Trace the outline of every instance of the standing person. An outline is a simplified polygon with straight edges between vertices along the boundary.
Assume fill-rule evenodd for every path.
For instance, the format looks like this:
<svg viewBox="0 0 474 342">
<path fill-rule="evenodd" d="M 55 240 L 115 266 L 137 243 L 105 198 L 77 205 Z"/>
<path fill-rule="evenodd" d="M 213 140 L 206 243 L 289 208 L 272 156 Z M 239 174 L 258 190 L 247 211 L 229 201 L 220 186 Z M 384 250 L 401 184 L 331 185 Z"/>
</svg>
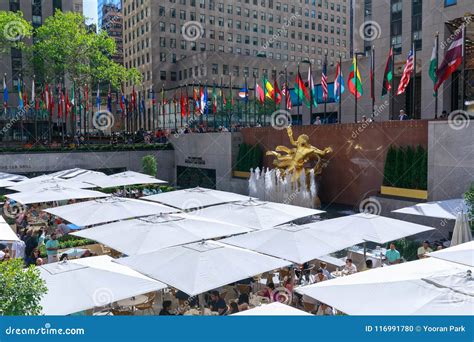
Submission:
<svg viewBox="0 0 474 342">
<path fill-rule="evenodd" d="M 49 239 L 46 243 L 46 249 L 48 260 L 48 264 L 53 263 L 58 261 L 58 256 L 59 244 L 56 233 L 52 233 L 50 240 Z"/>
<path fill-rule="evenodd" d="M 426 254 L 433 252 L 433 251 L 430 246 L 429 241 L 425 240 L 427 241 L 424 241 L 422 246 L 418 248 L 417 254 L 419 259 L 423 259 L 428 257 Z"/>
<path fill-rule="evenodd" d="M 314 125 L 322 125 L 322 120 L 321 122 L 320 116 L 317 116 L 314 122 Z"/>
<path fill-rule="evenodd" d="M 327 264 L 324 262 L 320 262 L 319 266 L 323 273 L 327 278 L 327 279 L 331 279 L 332 277 L 330 273 L 327 269 Z"/>
<path fill-rule="evenodd" d="M 397 264 L 401 262 L 401 256 L 399 251 L 395 249 L 395 245 L 392 241 L 390 244 L 389 250 L 386 251 L 385 256 L 387 260 L 390 265 Z"/>
<path fill-rule="evenodd" d="M 24 236 L 25 250 L 25 255 L 29 256 L 36 247 L 38 247 L 38 239 L 31 229 L 29 229 L 26 233 L 25 238 Z"/>
<path fill-rule="evenodd" d="M 406 110 L 401 109 L 403 110 L 400 110 L 399 119 L 399 121 L 403 121 L 408 120 L 408 117 L 405 111 Z"/>
<path fill-rule="evenodd" d="M 37 265 L 37 260 L 40 259 L 40 252 L 38 248 L 36 248 L 32 251 L 31 255 L 28 256 L 26 260 L 26 266 L 35 265 Z"/>
</svg>

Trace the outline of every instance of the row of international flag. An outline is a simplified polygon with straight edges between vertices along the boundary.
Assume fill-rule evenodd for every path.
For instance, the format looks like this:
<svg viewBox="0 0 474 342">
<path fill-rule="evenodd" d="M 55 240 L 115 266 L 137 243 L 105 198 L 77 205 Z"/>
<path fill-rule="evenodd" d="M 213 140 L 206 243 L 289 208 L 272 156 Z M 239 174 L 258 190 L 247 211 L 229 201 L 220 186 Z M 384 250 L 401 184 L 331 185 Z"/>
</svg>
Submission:
<svg viewBox="0 0 474 342">
<path fill-rule="evenodd" d="M 74 115 L 77 111 L 95 109 L 90 102 L 93 98 L 89 86 L 79 87 L 72 86 L 69 90 L 62 85 L 44 84 L 38 93 L 36 93 L 35 79 L 32 80 L 30 97 L 24 83 L 19 78 L 17 82 L 18 98 L 18 109 L 31 108 L 48 111 L 52 116 L 55 109 L 59 118 Z M 188 95 L 188 87 L 180 88 L 171 100 L 166 100 L 164 89 L 161 90 L 161 100 L 159 105 L 165 115 L 166 105 L 170 104 L 179 105 L 183 117 L 191 115 L 191 110 L 198 115 L 202 114 L 217 113 L 219 107 L 224 108 L 232 108 L 234 104 L 234 97 L 232 93 L 232 86 L 228 97 L 222 86 L 213 85 L 210 93 L 207 85 L 192 86 L 191 96 Z M 447 48 L 443 62 L 438 68 L 438 42 L 436 38 L 430 63 L 429 75 L 434 84 L 435 93 L 439 88 L 462 63 L 464 38 L 464 31 L 460 30 L 454 35 L 449 47 Z M 286 109 L 292 109 L 293 103 L 290 93 L 290 85 L 287 80 L 280 86 L 275 78 L 272 82 L 265 75 L 260 82 L 255 81 L 254 99 L 264 106 L 266 100 L 270 100 L 279 106 L 285 98 L 284 104 Z M 293 91 L 298 100 L 309 108 L 318 106 L 317 93 L 310 64 L 306 81 L 302 78 L 299 67 L 294 85 Z M 122 86 L 120 97 L 116 92 L 116 100 L 123 114 L 146 111 L 147 96 L 133 87 L 132 93 L 126 97 Z M 348 90 L 354 97 L 359 98 L 363 95 L 362 79 L 356 56 L 354 56 L 348 79 Z M 414 47 L 409 52 L 397 90 L 395 94 L 399 95 L 404 93 L 410 81 L 415 66 Z M 393 49 L 391 47 L 384 72 L 382 88 L 382 97 L 392 91 L 393 69 Z M 340 62 L 338 61 L 334 78 L 333 97 L 339 103 L 345 90 L 345 85 Z M 322 68 L 321 81 L 322 99 L 325 103 L 329 98 L 329 92 L 327 70 L 327 61 L 325 61 Z M 372 52 L 370 66 L 371 99 L 375 99 L 374 82 L 375 56 Z M 238 93 L 238 97 L 244 101 L 248 101 L 250 97 L 249 87 L 246 80 L 244 85 Z M 8 110 L 9 94 L 5 75 L 3 81 L 3 97 L 4 109 Z M 109 83 L 107 98 L 107 109 L 112 112 L 112 91 Z M 101 110 L 101 102 L 100 85 L 97 85 L 96 102 L 97 111 Z M 153 106 L 157 105 L 155 92 L 151 89 L 151 101 Z"/>
</svg>

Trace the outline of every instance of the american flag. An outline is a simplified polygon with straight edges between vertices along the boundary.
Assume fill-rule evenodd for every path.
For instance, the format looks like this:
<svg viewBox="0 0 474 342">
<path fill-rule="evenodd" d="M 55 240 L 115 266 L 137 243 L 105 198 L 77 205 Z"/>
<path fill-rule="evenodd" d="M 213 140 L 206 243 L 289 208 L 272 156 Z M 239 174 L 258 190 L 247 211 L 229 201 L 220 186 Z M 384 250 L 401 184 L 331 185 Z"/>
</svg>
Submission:
<svg viewBox="0 0 474 342">
<path fill-rule="evenodd" d="M 322 75 L 321 77 L 322 93 L 323 91 L 322 96 L 324 102 L 327 102 L 328 96 L 328 92 L 327 73 L 327 66 L 326 61 L 323 66 Z"/>
<path fill-rule="evenodd" d="M 408 55 L 407 61 L 405 65 L 402 77 L 397 91 L 397 95 L 403 94 L 405 91 L 410 81 L 411 75 L 414 69 L 414 55 L 413 50 L 410 50 L 409 54 Z"/>
</svg>

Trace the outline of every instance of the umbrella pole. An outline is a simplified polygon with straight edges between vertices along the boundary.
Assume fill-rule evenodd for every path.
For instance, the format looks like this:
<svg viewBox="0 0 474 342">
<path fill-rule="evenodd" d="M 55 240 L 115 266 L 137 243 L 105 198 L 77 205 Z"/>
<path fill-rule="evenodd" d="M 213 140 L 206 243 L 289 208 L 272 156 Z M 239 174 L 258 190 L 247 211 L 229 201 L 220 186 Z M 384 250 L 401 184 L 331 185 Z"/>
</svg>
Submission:
<svg viewBox="0 0 474 342">
<path fill-rule="evenodd" d="M 365 241 L 363 245 L 364 251 L 363 249 L 364 255 L 364 262 L 366 261 L 366 257 L 367 249 L 366 243 Z"/>
<path fill-rule="evenodd" d="M 202 293 L 198 295 L 198 297 L 200 308 L 202 312 L 203 315 L 204 313 L 204 307 L 205 309 L 204 300 L 204 296 Z"/>
</svg>

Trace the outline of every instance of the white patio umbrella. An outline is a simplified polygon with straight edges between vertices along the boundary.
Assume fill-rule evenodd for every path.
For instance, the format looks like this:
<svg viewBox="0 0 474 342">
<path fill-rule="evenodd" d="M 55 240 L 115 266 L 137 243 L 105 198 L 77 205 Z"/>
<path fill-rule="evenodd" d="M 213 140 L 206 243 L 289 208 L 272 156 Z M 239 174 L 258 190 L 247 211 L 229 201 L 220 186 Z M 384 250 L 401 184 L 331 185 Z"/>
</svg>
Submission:
<svg viewBox="0 0 474 342">
<path fill-rule="evenodd" d="M 467 212 L 468 210 L 466 202 L 462 199 L 452 199 L 446 200 L 433 202 L 421 203 L 411 206 L 399 209 L 393 211 L 391 212 L 397 213 L 414 215 L 432 217 L 446 219 L 456 219 L 458 213 L 463 212 Z"/>
<path fill-rule="evenodd" d="M 18 183 L 8 180 L 4 180 L 0 179 L 0 188 L 5 188 L 14 186 Z"/>
<path fill-rule="evenodd" d="M 450 246 L 458 245 L 472 240 L 472 235 L 470 226 L 467 214 L 463 213 L 458 213 L 457 216 L 454 228 Z"/>
<path fill-rule="evenodd" d="M 242 235 L 232 237 L 222 240 L 222 242 L 288 260 L 300 264 L 317 258 L 363 242 L 360 237 L 347 234 L 334 234 L 330 232 L 323 232 L 308 225 L 299 225 L 289 224 L 270 229 L 257 231 Z"/>
<path fill-rule="evenodd" d="M 432 258 L 428 258 L 396 265 L 378 268 L 344 277 L 338 278 L 299 288 L 297 292 L 306 295 L 331 306 L 349 315 L 472 315 L 474 304 L 474 282 L 469 279 L 467 273 L 468 268 L 449 262 Z"/>
<path fill-rule="evenodd" d="M 152 278 L 159 280 L 192 296 L 197 295 L 216 288 L 272 270 L 281 268 L 290 265 L 287 261 L 254 252 L 214 241 L 205 241 L 197 243 L 172 247 L 149 253 L 117 259 L 116 262 L 129 267 Z"/>
<path fill-rule="evenodd" d="M 379 243 L 385 243 L 434 229 L 434 228 L 387 217 L 364 213 L 360 213 L 354 215 L 346 216 L 332 219 L 309 223 L 308 226 L 312 227 L 322 232 L 331 233 L 336 235 L 345 236 L 359 237 L 364 240 Z"/>
<path fill-rule="evenodd" d="M 165 284 L 145 276 L 127 267 L 116 263 L 108 256 L 97 256 L 63 262 L 59 262 L 38 267 L 41 278 L 45 281 L 48 292 L 40 299 L 44 315 L 66 315 L 97 307 L 103 307 L 120 300 L 166 288 Z"/>
<path fill-rule="evenodd" d="M 265 304 L 251 309 L 239 312 L 232 316 L 312 316 L 310 313 L 303 311 L 282 303 L 278 302 L 274 302 L 269 304 Z"/>
<path fill-rule="evenodd" d="M 3 180 L 15 182 L 23 181 L 29 179 L 25 176 L 13 174 L 8 173 L 0 172 L 0 180 Z"/>
<path fill-rule="evenodd" d="M 126 219 L 159 214 L 164 213 L 170 213 L 177 212 L 177 209 L 154 203 L 133 199 L 114 197 L 99 199 L 52 208 L 43 210 L 51 214 L 62 218 L 80 227 L 83 227 Z"/>
<path fill-rule="evenodd" d="M 29 191 L 21 192 L 7 195 L 7 198 L 14 200 L 22 204 L 44 203 L 47 202 L 61 201 L 75 199 L 87 199 L 109 197 L 110 195 L 105 194 L 101 192 L 83 189 L 71 188 L 67 188 L 60 186 L 54 186 L 49 188 L 43 189 L 33 188 Z"/>
<path fill-rule="evenodd" d="M 87 182 L 77 181 L 73 179 L 67 180 L 62 179 L 58 178 L 45 178 L 38 181 L 29 180 L 17 183 L 14 186 L 8 187 L 8 189 L 20 192 L 27 191 L 34 189 L 44 189 L 56 187 L 76 188 L 81 189 L 88 189 L 95 188 L 96 186 Z"/>
<path fill-rule="evenodd" d="M 472 267 L 474 267 L 474 241 L 468 242 L 451 247 L 430 253 L 428 255 L 434 258 L 436 258 Z"/>
<path fill-rule="evenodd" d="M 249 197 L 229 192 L 197 187 L 198 188 L 187 189 L 169 192 L 143 197 L 142 199 L 161 203 L 184 210 L 197 209 L 215 205 L 227 203 L 231 202 L 244 201 L 249 199 Z"/>
<path fill-rule="evenodd" d="M 198 217 L 181 214 L 166 214 L 157 216 L 149 216 L 131 220 L 121 221 L 99 226 L 73 233 L 71 234 L 96 241 L 108 246 L 127 255 L 131 255 L 142 254 L 152 252 L 169 247 L 198 241 L 245 233 L 252 229 L 237 226 L 227 223 L 203 219 Z"/>
<path fill-rule="evenodd" d="M 164 184 L 168 182 L 160 180 L 145 174 L 140 173 L 132 171 L 127 171 L 125 172 L 119 173 L 108 176 L 98 177 L 94 180 L 90 180 L 89 182 L 100 188 L 106 188 L 127 186 L 145 184 Z"/>
<path fill-rule="evenodd" d="M 11 228 L 9 224 L 6 223 L 2 215 L 0 215 L 0 241 L 4 241 L 9 242 L 19 241 L 19 239 L 15 233 Z"/>
<path fill-rule="evenodd" d="M 213 219 L 226 222 L 231 222 L 238 225 L 248 227 L 259 230 L 267 229 L 302 218 L 323 213 L 324 211 L 289 205 L 279 203 L 259 201 L 251 199 L 246 201 L 236 202 L 213 206 L 199 210 L 197 214 L 204 218 Z"/>
</svg>

